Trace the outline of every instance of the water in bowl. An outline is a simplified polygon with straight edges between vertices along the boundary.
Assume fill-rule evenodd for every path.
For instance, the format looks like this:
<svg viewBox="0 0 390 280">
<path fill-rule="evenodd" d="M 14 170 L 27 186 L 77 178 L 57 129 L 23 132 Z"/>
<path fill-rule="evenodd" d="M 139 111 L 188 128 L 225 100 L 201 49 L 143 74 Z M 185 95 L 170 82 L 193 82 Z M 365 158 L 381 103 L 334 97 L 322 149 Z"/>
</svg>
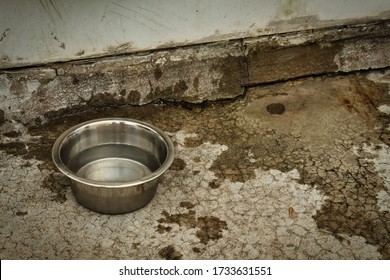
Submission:
<svg viewBox="0 0 390 280">
<path fill-rule="evenodd" d="M 157 170 L 160 164 L 156 158 L 152 154 L 134 146 L 119 144 L 106 144 L 92 147 L 81 152 L 71 159 L 67 167 L 74 172 L 80 177 L 95 181 L 104 182 L 128 182 L 137 180 L 148 175 Z"/>
</svg>

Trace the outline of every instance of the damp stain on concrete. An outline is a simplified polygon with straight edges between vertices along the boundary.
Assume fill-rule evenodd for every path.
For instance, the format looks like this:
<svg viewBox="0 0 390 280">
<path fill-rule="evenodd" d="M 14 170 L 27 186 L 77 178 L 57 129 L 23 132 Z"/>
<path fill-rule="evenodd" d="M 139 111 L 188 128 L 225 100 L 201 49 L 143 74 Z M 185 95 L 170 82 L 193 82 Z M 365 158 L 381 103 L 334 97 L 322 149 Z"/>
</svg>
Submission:
<svg viewBox="0 0 390 280">
<path fill-rule="evenodd" d="M 222 102 L 208 102 L 198 106 L 190 106 L 179 103 L 160 102 L 143 106 L 94 107 L 87 104 L 74 110 L 47 115 L 47 123 L 7 131 L 22 131 L 18 138 L 1 137 L 0 189 L 2 193 L 0 207 L 2 220 L 7 221 L 0 234 L 6 248 L 0 252 L 0 258 L 48 258 L 57 259 L 80 258 L 116 258 L 249 259 L 389 259 L 389 188 L 388 181 L 390 115 L 377 109 L 389 103 L 387 73 L 372 71 L 368 73 L 310 78 L 253 88 L 239 99 Z M 66 179 L 57 171 L 51 162 L 50 149 L 56 138 L 70 126 L 98 117 L 127 117 L 146 121 L 164 130 L 174 142 L 176 155 L 175 163 L 162 178 L 156 195 L 149 205 L 136 212 L 118 216 L 100 215 L 84 209 L 75 202 Z M 285 109 L 282 114 L 271 114 L 282 109 L 266 110 L 270 104 L 282 104 Z M 2 127 L 14 125 L 6 120 Z"/>
<path fill-rule="evenodd" d="M 173 170 L 185 170 L 183 169 L 187 166 L 186 165 L 185 161 L 177 157 L 176 157 L 173 162 L 170 168 Z"/>
<path fill-rule="evenodd" d="M 191 209 L 195 207 L 196 206 L 192 203 L 188 201 L 182 201 L 184 202 L 180 202 L 180 207 L 186 208 L 187 209 Z"/>
<path fill-rule="evenodd" d="M 67 196 L 67 189 L 69 189 L 71 182 L 69 178 L 60 173 L 55 173 L 51 174 L 48 174 L 45 178 L 42 184 L 42 187 L 45 188 L 49 189 L 52 193 L 52 195 L 50 199 L 55 202 L 64 203 L 67 199 L 66 194 Z"/>
<path fill-rule="evenodd" d="M 4 115 L 5 115 L 3 110 L 0 110 L 0 125 L 1 125 L 5 122 L 5 118 Z"/>
<path fill-rule="evenodd" d="M 0 143 L 0 149 L 8 153 L 8 154 L 17 155 L 25 155 L 27 154 L 26 145 L 23 143 L 15 142 L 11 142 L 9 143 Z"/>
<path fill-rule="evenodd" d="M 279 115 L 283 114 L 285 110 L 285 106 L 281 103 L 272 103 L 266 106 L 266 110 L 271 114 L 275 114 Z"/>
<path fill-rule="evenodd" d="M 224 230 L 228 230 L 227 223 L 214 216 L 207 216 L 205 217 L 200 217 L 199 216 L 197 225 L 200 229 L 196 232 L 196 236 L 199 238 L 201 243 L 207 244 L 209 241 L 221 239 L 223 237 L 222 232 Z"/>
<path fill-rule="evenodd" d="M 168 245 L 170 246 L 165 247 L 161 249 L 160 249 L 158 253 L 160 257 L 165 259 L 168 260 L 178 260 L 182 259 L 182 255 L 183 256 L 180 252 L 177 251 L 173 245 Z"/>
<path fill-rule="evenodd" d="M 173 85 L 170 85 L 164 88 L 160 88 L 160 86 L 155 87 L 157 88 L 150 87 L 151 89 L 149 95 L 146 97 L 149 99 L 154 100 L 160 97 L 166 99 L 171 100 L 180 99 L 180 97 L 185 96 L 185 93 L 188 88 L 187 84 L 185 80 L 178 80 L 180 81 L 176 81 Z"/>
<path fill-rule="evenodd" d="M 162 77 L 163 73 L 159 65 L 156 65 L 156 67 L 154 71 L 154 77 L 157 81 L 158 80 Z"/>
<path fill-rule="evenodd" d="M 20 137 L 22 133 L 18 131 L 11 131 L 9 132 L 3 133 L 4 136 L 12 138 L 17 138 L 19 135 Z"/>
<path fill-rule="evenodd" d="M 196 236 L 200 241 L 201 243 L 206 244 L 212 240 L 217 240 L 223 237 L 222 231 L 228 229 L 226 222 L 219 219 L 219 218 L 212 216 L 196 217 L 196 212 L 189 209 L 187 213 L 173 214 L 171 215 L 165 211 L 162 213 L 163 217 L 157 221 L 161 224 L 170 224 L 175 223 L 182 227 L 191 228 L 197 228 Z"/>
</svg>

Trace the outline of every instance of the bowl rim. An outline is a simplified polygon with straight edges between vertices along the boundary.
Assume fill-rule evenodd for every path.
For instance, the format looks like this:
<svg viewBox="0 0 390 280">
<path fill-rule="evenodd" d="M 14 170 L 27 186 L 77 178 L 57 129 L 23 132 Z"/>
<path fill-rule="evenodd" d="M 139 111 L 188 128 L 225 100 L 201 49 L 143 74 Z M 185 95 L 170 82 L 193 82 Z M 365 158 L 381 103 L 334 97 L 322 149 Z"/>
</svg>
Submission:
<svg viewBox="0 0 390 280">
<path fill-rule="evenodd" d="M 110 188 L 116 188 L 136 186 L 149 182 L 161 176 L 171 165 L 174 159 L 175 152 L 173 142 L 163 131 L 151 124 L 141 121 L 129 118 L 100 118 L 83 122 L 69 128 L 58 137 L 52 147 L 52 159 L 55 165 L 64 175 L 77 182 L 95 187 Z M 65 140 L 78 131 L 87 126 L 92 124 L 105 123 L 107 124 L 115 122 L 114 123 L 124 122 L 129 125 L 133 125 L 135 124 L 155 133 L 163 139 L 167 149 L 167 155 L 164 162 L 162 163 L 160 167 L 148 175 L 136 180 L 127 182 L 104 182 L 87 179 L 79 176 L 68 168 L 63 162 L 60 155 L 60 152 Z"/>
</svg>

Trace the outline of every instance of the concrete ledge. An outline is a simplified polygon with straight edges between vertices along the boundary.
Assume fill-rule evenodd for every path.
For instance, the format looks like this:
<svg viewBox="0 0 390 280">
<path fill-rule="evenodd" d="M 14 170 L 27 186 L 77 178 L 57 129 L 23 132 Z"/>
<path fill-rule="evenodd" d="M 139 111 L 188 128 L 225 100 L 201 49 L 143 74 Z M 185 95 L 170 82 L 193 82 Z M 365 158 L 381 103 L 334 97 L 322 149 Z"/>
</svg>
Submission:
<svg viewBox="0 0 390 280">
<path fill-rule="evenodd" d="M 336 72 L 348 72 L 360 70 L 383 68 L 390 66 L 390 22 L 382 22 L 375 24 L 347 27 L 311 32 L 304 32 L 246 40 L 245 43 L 248 66 L 250 85 L 288 80 L 294 78 L 305 76 Z"/>
<path fill-rule="evenodd" d="M 135 55 L 127 55 L 101 59 L 85 60 L 12 70 L 0 70 L 0 112 L 4 120 L 14 120 L 24 123 L 29 123 L 34 121 L 43 122 L 70 109 L 76 112 L 89 107 L 99 107 L 129 105 L 141 105 L 160 100 L 180 101 L 198 103 L 207 100 L 215 100 L 235 97 L 243 94 L 244 87 L 281 81 L 306 76 L 338 72 L 348 72 L 366 69 L 384 68 L 390 66 L 390 20 L 370 24 L 330 28 L 254 38 L 240 39 L 231 41 L 185 47 Z"/>
<path fill-rule="evenodd" d="M 96 60 L 80 61 L 24 70 L 0 72 L 0 85 L 2 108 L 8 118 L 15 118 L 25 123 L 38 117 L 44 122 L 48 112 L 78 106 L 88 106 L 97 107 L 127 105 L 143 105 L 161 99 L 176 101 L 197 102 L 234 97 L 243 93 L 242 84 L 248 83 L 246 63 L 240 42 L 226 42 L 221 44 L 211 45 L 202 45 L 189 48 L 175 49 L 148 54 L 133 56 L 125 56 Z"/>
</svg>

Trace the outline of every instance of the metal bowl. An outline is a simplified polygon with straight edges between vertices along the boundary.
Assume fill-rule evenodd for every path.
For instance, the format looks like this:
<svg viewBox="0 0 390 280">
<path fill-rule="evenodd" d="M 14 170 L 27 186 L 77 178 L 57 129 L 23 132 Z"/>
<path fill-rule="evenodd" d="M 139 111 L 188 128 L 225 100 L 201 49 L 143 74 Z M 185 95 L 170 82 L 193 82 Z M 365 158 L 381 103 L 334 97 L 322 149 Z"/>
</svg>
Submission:
<svg viewBox="0 0 390 280">
<path fill-rule="evenodd" d="M 100 213 L 111 214 L 119 214 L 132 212 L 148 204 L 155 194 L 159 180 L 172 163 L 174 158 L 174 147 L 172 141 L 158 128 L 140 121 L 120 118 L 107 118 L 94 120 L 85 122 L 71 128 L 62 134 L 56 141 L 52 150 L 53 160 L 58 169 L 72 180 L 72 191 L 77 201 L 86 208 Z"/>
</svg>

